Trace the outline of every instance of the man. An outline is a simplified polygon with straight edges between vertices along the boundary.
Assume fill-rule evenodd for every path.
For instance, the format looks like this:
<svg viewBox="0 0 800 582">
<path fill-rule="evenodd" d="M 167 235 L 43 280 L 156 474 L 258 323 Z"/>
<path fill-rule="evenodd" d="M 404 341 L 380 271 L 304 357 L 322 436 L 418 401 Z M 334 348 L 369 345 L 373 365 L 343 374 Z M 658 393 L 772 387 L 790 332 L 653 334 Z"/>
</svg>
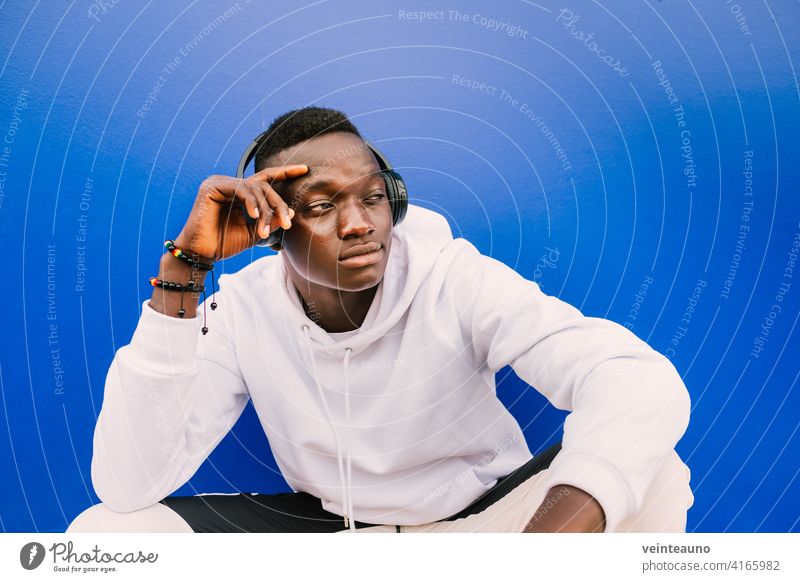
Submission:
<svg viewBox="0 0 800 582">
<path fill-rule="evenodd" d="M 79 515 L 68 531 L 143 529 L 147 531 L 379 531 L 406 532 L 479 531 L 683 531 L 692 497 L 688 470 L 672 450 L 688 425 L 689 395 L 673 365 L 622 326 L 604 319 L 587 317 L 460 238 L 455 240 L 443 216 L 414 205 L 396 228 L 377 160 L 344 113 L 312 106 L 277 117 L 256 157 L 256 174 L 244 180 L 215 175 L 204 182 L 175 246 L 205 264 L 242 252 L 277 228 L 284 228 L 277 255 L 259 259 L 235 274 L 221 276 L 207 335 L 200 333 L 196 302 L 183 303 L 182 293 L 155 288 L 130 343 L 118 351 L 107 376 L 104 402 L 95 433 L 92 480 L 102 503 Z M 251 398 L 279 467 L 294 493 L 167 497 L 188 480 L 231 427 Z M 569 411 L 561 444 L 533 458 L 517 422 L 495 395 L 494 373 L 507 365 L 558 407 Z M 201 284 L 206 274 L 168 253 L 162 257 L 159 280 Z"/>
</svg>

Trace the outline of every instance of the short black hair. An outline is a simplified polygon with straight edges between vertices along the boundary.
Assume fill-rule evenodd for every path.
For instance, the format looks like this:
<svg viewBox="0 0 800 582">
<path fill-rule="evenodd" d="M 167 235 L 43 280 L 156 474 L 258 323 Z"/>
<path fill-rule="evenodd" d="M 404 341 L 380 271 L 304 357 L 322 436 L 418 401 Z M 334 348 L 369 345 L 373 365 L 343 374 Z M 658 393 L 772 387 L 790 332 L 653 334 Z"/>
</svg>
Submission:
<svg viewBox="0 0 800 582">
<path fill-rule="evenodd" d="M 346 114 L 338 110 L 314 106 L 310 106 L 285 113 L 276 118 L 269 127 L 266 135 L 256 153 L 255 162 L 255 170 L 259 171 L 268 165 L 269 159 L 281 151 L 304 141 L 327 133 L 340 132 L 351 133 L 361 138 L 360 134 L 355 126 L 351 123 Z"/>
</svg>

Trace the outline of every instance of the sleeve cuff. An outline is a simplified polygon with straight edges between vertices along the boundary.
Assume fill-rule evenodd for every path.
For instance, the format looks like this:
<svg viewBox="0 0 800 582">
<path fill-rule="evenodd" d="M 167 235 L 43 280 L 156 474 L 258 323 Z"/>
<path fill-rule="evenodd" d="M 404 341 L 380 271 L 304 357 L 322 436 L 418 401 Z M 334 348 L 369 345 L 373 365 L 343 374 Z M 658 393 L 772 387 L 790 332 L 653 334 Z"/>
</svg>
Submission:
<svg viewBox="0 0 800 582">
<path fill-rule="evenodd" d="M 201 323 L 197 317 L 185 319 L 167 316 L 150 307 L 148 298 L 142 305 L 142 313 L 129 346 L 132 354 L 144 368 L 158 374 L 169 375 L 189 374 L 195 372 L 197 347 Z"/>
<path fill-rule="evenodd" d="M 557 485 L 569 485 L 581 489 L 594 497 L 603 509 L 605 516 L 605 532 L 614 532 L 621 522 L 635 511 L 635 501 L 633 495 L 624 478 L 614 466 L 599 458 L 583 453 L 558 454 L 550 467 L 542 489 L 546 491 Z"/>
</svg>

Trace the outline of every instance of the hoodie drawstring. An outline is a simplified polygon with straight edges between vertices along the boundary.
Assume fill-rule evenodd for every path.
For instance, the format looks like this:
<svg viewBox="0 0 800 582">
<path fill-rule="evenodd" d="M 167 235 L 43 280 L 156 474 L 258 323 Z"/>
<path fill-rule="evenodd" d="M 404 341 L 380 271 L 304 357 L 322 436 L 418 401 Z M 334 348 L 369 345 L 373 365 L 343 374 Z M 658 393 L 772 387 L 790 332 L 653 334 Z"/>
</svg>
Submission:
<svg viewBox="0 0 800 582">
<path fill-rule="evenodd" d="M 351 472 L 352 448 L 352 435 L 350 417 L 349 382 L 348 377 L 349 359 L 353 349 L 349 348 L 345 348 L 345 354 L 343 363 L 344 367 L 344 386 L 345 394 L 346 426 L 347 429 L 345 442 L 346 448 L 347 500 L 348 504 L 347 513 L 350 517 L 352 524 L 351 529 L 355 530 L 353 514 L 352 489 L 352 476 Z"/>
<path fill-rule="evenodd" d="M 314 353 L 310 332 L 310 326 L 304 324 L 303 328 L 306 339 L 306 344 L 312 364 L 312 374 L 326 414 L 328 422 L 333 432 L 337 450 L 337 458 L 340 480 L 342 487 L 342 506 L 344 514 L 344 526 L 356 531 L 355 522 L 353 515 L 353 510 L 351 484 L 351 443 L 350 420 L 349 386 L 347 373 L 349 364 L 349 359 L 352 349 L 346 347 L 344 361 L 345 397 L 346 423 L 347 429 L 345 442 L 346 450 L 346 464 L 347 468 L 346 479 L 343 464 L 342 446 L 339 433 L 334 424 L 331 412 L 323 390 L 318 378 Z"/>
</svg>

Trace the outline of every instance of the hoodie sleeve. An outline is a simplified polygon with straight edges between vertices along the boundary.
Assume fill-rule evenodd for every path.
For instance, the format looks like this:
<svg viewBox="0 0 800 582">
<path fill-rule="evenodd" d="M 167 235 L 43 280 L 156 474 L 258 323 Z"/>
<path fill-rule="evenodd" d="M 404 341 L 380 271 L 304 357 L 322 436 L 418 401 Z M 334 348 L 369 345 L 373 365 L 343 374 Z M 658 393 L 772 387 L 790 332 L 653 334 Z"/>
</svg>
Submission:
<svg viewBox="0 0 800 582">
<path fill-rule="evenodd" d="M 130 344 L 117 350 L 107 375 L 103 404 L 95 429 L 91 476 L 96 493 L 110 509 L 120 512 L 134 511 L 156 503 L 173 492 L 188 480 L 235 423 L 250 398 L 239 369 L 223 316 L 218 310 L 209 321 L 209 333 L 203 337 L 200 333 L 201 318 L 179 319 L 159 313 L 149 306 L 149 300 L 143 303 L 141 316 Z"/>
<path fill-rule="evenodd" d="M 690 406 L 688 391 L 672 363 L 626 328 L 610 320 L 584 316 L 577 308 L 542 292 L 537 284 L 524 278 L 505 264 L 481 254 L 468 241 L 454 261 L 456 286 L 448 290 L 457 301 L 463 332 L 473 349 L 478 366 L 486 366 L 494 373 L 509 364 L 519 377 L 545 395 L 554 406 L 571 412 L 566 418 L 561 452 L 551 465 L 545 485 L 546 489 L 559 484 L 571 485 L 586 491 L 598 500 L 606 515 L 606 531 L 613 531 L 623 519 L 641 510 L 644 497 L 661 463 L 674 448 L 688 425 Z"/>
</svg>

